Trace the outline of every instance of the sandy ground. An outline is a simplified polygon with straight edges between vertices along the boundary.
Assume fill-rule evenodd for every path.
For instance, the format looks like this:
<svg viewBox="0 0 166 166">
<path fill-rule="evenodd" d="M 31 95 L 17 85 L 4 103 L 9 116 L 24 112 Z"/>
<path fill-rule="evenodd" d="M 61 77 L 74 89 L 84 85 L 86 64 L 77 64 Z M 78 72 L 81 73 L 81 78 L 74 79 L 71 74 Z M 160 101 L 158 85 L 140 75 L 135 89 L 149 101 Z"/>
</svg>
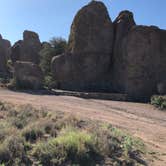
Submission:
<svg viewBox="0 0 166 166">
<path fill-rule="evenodd" d="M 10 102 L 16 104 L 31 104 L 38 107 L 46 107 L 51 110 L 55 110 L 67 112 L 80 116 L 84 118 L 88 118 L 102 121 L 111 123 L 113 125 L 123 129 L 132 134 L 140 138 L 145 141 L 146 145 L 151 149 L 150 152 L 152 153 L 154 162 L 150 165 L 159 166 L 166 166 L 166 112 L 160 111 L 156 109 L 152 106 L 148 104 L 125 102 L 110 101 L 104 100 L 85 99 L 74 97 L 65 96 L 37 95 L 20 92 L 15 92 L 3 89 L 0 89 L 0 100 Z"/>
</svg>

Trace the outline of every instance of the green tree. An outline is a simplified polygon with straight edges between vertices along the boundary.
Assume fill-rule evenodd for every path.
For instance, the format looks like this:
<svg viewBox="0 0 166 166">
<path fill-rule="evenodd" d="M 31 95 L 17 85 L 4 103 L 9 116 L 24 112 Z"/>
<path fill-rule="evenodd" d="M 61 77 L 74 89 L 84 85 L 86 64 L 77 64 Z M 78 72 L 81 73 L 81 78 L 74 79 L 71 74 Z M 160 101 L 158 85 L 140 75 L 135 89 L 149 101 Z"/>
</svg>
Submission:
<svg viewBox="0 0 166 166">
<path fill-rule="evenodd" d="M 43 42 L 43 48 L 40 52 L 41 59 L 40 64 L 41 67 L 45 75 L 47 76 L 51 74 L 51 61 L 53 57 L 61 54 L 65 52 L 67 44 L 66 40 L 62 38 L 58 38 L 54 37 L 48 42 L 50 43 L 45 42 L 44 44 Z"/>
<path fill-rule="evenodd" d="M 64 53 L 66 49 L 67 45 L 67 43 L 65 39 L 58 37 L 53 37 L 49 42 L 45 42 L 43 43 L 43 47 L 41 51 L 40 52 L 40 66 L 45 76 L 45 86 L 50 87 L 48 86 L 52 85 L 53 81 L 54 81 L 52 77 L 51 70 L 51 61 L 53 57 Z"/>
</svg>

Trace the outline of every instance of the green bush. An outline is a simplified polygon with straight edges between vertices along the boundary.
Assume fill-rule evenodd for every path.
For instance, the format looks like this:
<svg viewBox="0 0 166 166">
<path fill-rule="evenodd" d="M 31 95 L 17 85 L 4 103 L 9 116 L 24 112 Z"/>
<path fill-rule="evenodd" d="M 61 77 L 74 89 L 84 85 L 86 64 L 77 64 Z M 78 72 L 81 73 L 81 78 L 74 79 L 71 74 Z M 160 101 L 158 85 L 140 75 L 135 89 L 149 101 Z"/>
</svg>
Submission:
<svg viewBox="0 0 166 166">
<path fill-rule="evenodd" d="M 24 143 L 25 143 L 23 139 L 20 137 L 14 136 L 12 136 L 10 137 L 4 141 L 4 143 L 0 145 L 0 161 L 1 165 L 2 163 L 6 165 L 7 166 L 17 165 L 21 165 L 23 163 L 28 165 L 30 161 L 29 160 L 27 156 L 25 146 L 24 148 Z"/>
<path fill-rule="evenodd" d="M 25 140 L 29 142 L 34 143 L 39 139 L 41 139 L 44 134 L 44 133 L 43 129 L 38 126 L 39 127 L 31 126 L 26 128 L 25 128 L 22 133 L 22 135 L 25 139 Z"/>
<path fill-rule="evenodd" d="M 61 38 L 60 38 L 55 37 L 50 40 L 50 43 L 46 44 L 44 44 L 43 48 L 40 52 L 40 54 L 41 60 L 40 65 L 45 75 L 46 76 L 50 75 L 51 71 L 51 61 L 54 56 L 64 53 L 66 49 L 67 43 L 65 39 Z"/>
<path fill-rule="evenodd" d="M 94 143 L 93 136 L 85 132 L 74 130 L 68 130 L 58 137 L 50 140 L 46 143 L 39 143 L 35 149 L 34 154 L 41 163 L 41 164 L 50 166 L 55 165 L 61 165 L 66 163 L 64 162 L 70 161 L 72 165 L 73 164 L 78 164 L 81 166 L 86 166 L 94 164 L 94 151 L 93 146 L 94 148 Z"/>
<path fill-rule="evenodd" d="M 58 86 L 57 81 L 52 78 L 54 77 L 47 75 L 49 76 L 45 76 L 44 83 L 45 86 L 49 89 L 58 88 Z"/>
<path fill-rule="evenodd" d="M 61 54 L 65 52 L 67 44 L 66 40 L 62 38 L 57 38 L 55 37 L 51 39 L 49 43 L 47 43 L 43 44 L 43 48 L 40 52 L 40 66 L 44 74 L 45 78 L 45 86 L 49 88 L 49 89 L 54 88 L 58 85 L 57 84 L 56 81 L 52 78 L 51 67 L 51 62 L 53 57 Z"/>
<path fill-rule="evenodd" d="M 11 123 L 19 129 L 22 129 L 30 123 L 31 123 L 38 119 L 39 118 L 41 118 L 47 116 L 47 112 L 46 112 L 43 110 L 38 110 L 34 108 L 30 105 L 26 105 L 21 107 L 20 107 L 18 111 L 17 109 L 17 113 L 12 116 Z"/>
<path fill-rule="evenodd" d="M 151 104 L 158 108 L 163 110 L 166 109 L 166 96 L 160 96 L 154 95 L 156 96 L 152 96 L 151 99 Z"/>
</svg>

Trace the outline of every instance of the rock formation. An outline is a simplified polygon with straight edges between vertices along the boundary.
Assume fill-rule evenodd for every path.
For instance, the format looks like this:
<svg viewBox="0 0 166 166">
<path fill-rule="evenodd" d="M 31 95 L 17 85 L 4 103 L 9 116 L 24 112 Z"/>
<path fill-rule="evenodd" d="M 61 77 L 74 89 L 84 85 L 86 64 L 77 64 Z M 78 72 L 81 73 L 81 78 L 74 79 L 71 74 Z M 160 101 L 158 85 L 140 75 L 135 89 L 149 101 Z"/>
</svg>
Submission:
<svg viewBox="0 0 166 166">
<path fill-rule="evenodd" d="M 36 89 L 41 89 L 43 85 L 43 74 L 39 66 L 35 64 L 34 64 L 31 62 L 24 62 L 18 61 L 15 63 L 14 70 L 15 68 L 14 73 L 14 78 L 16 82 L 17 86 L 19 86 L 19 88 L 29 89 L 38 90 Z"/>
<path fill-rule="evenodd" d="M 55 77 L 60 83 L 62 88 L 77 90 L 83 90 L 90 89 L 93 84 L 99 84 L 103 81 L 105 73 L 108 71 L 110 64 L 113 48 L 113 25 L 111 21 L 106 8 L 104 4 L 100 2 L 93 1 L 81 9 L 76 15 L 72 24 L 71 29 L 69 40 L 69 46 L 66 54 L 55 57 L 52 61 L 52 70 Z"/>
<path fill-rule="evenodd" d="M 40 60 L 40 56 L 39 53 L 41 49 L 42 46 L 40 42 L 38 34 L 34 32 L 29 31 L 25 30 L 23 34 L 23 40 L 17 41 L 12 48 L 11 58 L 13 62 L 16 62 L 17 60 L 21 61 L 25 61 L 32 62 L 36 64 L 38 64 Z"/>
<path fill-rule="evenodd" d="M 153 94 L 157 93 L 157 86 L 160 82 L 165 81 L 166 75 L 165 76 L 166 70 L 166 31 L 162 30 L 159 29 L 155 27 L 140 26 L 136 26 L 131 29 L 130 33 L 129 33 L 123 38 L 121 50 L 121 57 L 123 57 L 123 70 L 122 75 L 125 75 L 124 76 L 121 81 L 121 85 L 124 92 L 128 94 L 135 100 L 143 100 L 148 98 Z M 117 74 L 116 72 L 115 70 L 115 74 Z"/>
<path fill-rule="evenodd" d="M 93 1 L 81 9 L 76 15 L 72 24 L 67 53 L 53 58 L 52 63 L 52 70 L 56 80 L 60 83 L 61 88 L 77 90 L 86 90 L 91 87 L 95 91 L 100 89 L 102 84 L 108 91 L 128 94 L 129 97 L 134 100 L 140 101 L 149 99 L 151 95 L 158 93 L 162 94 L 166 93 L 166 48 L 166 31 L 153 26 L 137 26 L 134 20 L 133 15 L 130 11 L 122 11 L 112 24 L 106 9 L 103 3 L 94 1 Z M 92 85 L 97 85 L 95 89 Z M 109 83 L 108 87 L 106 83 Z"/>
<path fill-rule="evenodd" d="M 9 41 L 2 38 L 1 34 L 0 37 L 0 77 L 6 77 L 8 74 L 7 65 L 7 61 L 9 57 L 11 45 Z"/>
</svg>

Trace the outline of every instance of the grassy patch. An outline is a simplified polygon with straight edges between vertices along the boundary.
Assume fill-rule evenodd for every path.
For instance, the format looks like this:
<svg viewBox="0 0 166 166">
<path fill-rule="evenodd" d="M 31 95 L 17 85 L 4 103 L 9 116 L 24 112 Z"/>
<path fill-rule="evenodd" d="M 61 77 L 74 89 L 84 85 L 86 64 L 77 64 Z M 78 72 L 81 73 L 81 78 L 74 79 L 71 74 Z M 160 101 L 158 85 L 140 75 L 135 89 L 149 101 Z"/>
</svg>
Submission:
<svg viewBox="0 0 166 166">
<path fill-rule="evenodd" d="M 129 135 L 118 129 L 111 126 L 110 124 L 81 119 L 64 113 L 55 111 L 51 112 L 45 109 L 36 109 L 29 105 L 23 106 L 15 106 L 6 103 L 0 102 L 0 112 L 3 116 L 0 122 L 0 164 L 5 166 L 26 165 L 31 165 L 35 164 L 40 165 L 54 166 L 73 165 L 83 166 L 108 165 L 135 165 L 140 164 L 145 165 L 141 157 L 145 154 L 146 150 L 142 141 Z"/>
</svg>

